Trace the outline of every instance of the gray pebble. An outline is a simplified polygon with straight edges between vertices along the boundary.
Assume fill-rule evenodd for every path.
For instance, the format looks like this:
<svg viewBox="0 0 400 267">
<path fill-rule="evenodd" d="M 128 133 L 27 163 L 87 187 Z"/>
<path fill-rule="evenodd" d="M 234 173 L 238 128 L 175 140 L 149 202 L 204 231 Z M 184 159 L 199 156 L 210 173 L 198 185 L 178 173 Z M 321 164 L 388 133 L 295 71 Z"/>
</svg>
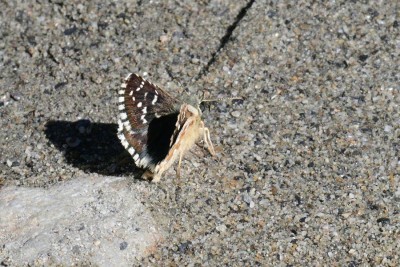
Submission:
<svg viewBox="0 0 400 267">
<path fill-rule="evenodd" d="M 231 115 L 236 118 L 239 118 L 241 116 L 241 112 L 239 111 L 235 111 L 231 112 Z"/>
</svg>

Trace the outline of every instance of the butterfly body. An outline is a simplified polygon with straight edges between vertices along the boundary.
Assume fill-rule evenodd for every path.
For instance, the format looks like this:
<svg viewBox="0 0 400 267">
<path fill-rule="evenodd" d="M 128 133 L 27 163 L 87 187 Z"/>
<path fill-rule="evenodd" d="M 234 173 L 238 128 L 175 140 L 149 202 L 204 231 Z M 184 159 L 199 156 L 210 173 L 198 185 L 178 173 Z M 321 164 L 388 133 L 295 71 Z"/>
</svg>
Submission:
<svg viewBox="0 0 400 267">
<path fill-rule="evenodd" d="M 203 138 L 206 145 L 211 154 L 215 154 L 210 138 L 209 130 L 205 127 L 201 117 L 201 111 L 198 106 L 186 103 L 181 103 L 177 100 L 155 85 L 150 83 L 141 77 L 135 74 L 130 74 L 126 78 L 119 91 L 119 109 L 120 113 L 118 123 L 118 137 L 123 145 L 132 156 L 137 166 L 146 169 L 143 178 L 152 178 L 154 182 L 159 181 L 163 173 L 179 158 L 178 173 L 179 175 L 180 163 L 183 156 L 199 139 Z"/>
</svg>

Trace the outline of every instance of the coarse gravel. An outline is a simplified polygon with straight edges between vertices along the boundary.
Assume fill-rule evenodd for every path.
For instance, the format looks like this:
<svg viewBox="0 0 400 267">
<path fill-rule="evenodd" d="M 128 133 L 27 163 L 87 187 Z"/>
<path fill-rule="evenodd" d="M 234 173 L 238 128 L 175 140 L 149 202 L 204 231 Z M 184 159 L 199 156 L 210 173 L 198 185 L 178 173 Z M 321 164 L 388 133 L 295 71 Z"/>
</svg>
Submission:
<svg viewBox="0 0 400 267">
<path fill-rule="evenodd" d="M 227 1 L 222 0 L 188 1 L 54 1 L 1 1 L 0 6 L 0 184 L 0 195 L 12 190 L 40 189 L 42 193 L 85 179 L 123 179 L 125 187 L 112 188 L 127 197 L 125 190 L 132 192 L 132 207 L 139 207 L 152 216 L 137 217 L 139 223 L 155 224 L 161 237 L 156 245 L 132 251 L 137 257 L 129 257 L 131 265 L 156 266 L 400 266 L 400 260 L 400 6 L 398 1 Z M 175 96 L 185 93 L 205 92 L 211 97 L 243 96 L 244 101 L 219 102 L 202 114 L 218 154 L 214 159 L 200 146 L 188 153 L 182 163 L 181 177 L 177 178 L 172 167 L 157 185 L 140 179 L 141 170 L 136 169 L 116 137 L 117 89 L 128 72 L 137 72 Z M 16 254 L 7 246 L 15 239 L 0 238 L 0 264 L 14 266 L 21 265 Z M 75 264 L 108 265 L 89 254 L 76 254 Z M 55 245 L 46 252 L 55 255 L 74 253 L 72 241 L 70 250 L 58 251 Z M 125 200 L 107 192 L 107 201 L 114 203 Z M 38 254 L 27 263 L 36 264 Z M 118 249 L 131 247 L 118 242 Z M 68 235 L 68 228 L 59 230 Z M 10 203 L 0 203 L 1 208 Z"/>
</svg>

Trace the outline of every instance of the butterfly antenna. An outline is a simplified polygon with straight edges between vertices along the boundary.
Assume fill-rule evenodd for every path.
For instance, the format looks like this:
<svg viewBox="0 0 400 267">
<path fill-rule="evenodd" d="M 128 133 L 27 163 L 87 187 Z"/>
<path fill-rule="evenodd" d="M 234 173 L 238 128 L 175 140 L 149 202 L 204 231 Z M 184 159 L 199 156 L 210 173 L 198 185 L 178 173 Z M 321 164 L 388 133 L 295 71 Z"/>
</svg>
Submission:
<svg viewBox="0 0 400 267">
<path fill-rule="evenodd" d="M 204 99 L 204 98 L 201 100 L 201 104 L 203 102 L 219 102 L 223 101 L 238 100 L 245 100 L 241 97 L 231 97 L 229 98 L 222 98 L 208 99 Z M 203 96 L 204 97 L 204 93 Z"/>
</svg>

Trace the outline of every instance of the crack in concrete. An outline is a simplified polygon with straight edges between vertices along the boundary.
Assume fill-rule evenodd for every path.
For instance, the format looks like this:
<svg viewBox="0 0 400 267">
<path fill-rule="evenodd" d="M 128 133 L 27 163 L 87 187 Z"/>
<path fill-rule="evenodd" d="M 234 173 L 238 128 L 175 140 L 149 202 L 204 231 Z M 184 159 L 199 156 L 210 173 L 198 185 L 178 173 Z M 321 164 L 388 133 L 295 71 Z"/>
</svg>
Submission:
<svg viewBox="0 0 400 267">
<path fill-rule="evenodd" d="M 207 73 L 209 69 L 215 62 L 219 53 L 226 45 L 231 39 L 232 36 L 234 31 L 237 27 L 242 19 L 246 16 L 247 12 L 252 6 L 254 4 L 255 0 L 250 0 L 240 11 L 236 17 L 235 21 L 227 28 L 225 35 L 221 38 L 219 47 L 218 48 L 212 55 L 210 59 L 203 69 L 201 70 L 195 79 L 195 81 L 197 81 L 201 78 Z"/>
</svg>

